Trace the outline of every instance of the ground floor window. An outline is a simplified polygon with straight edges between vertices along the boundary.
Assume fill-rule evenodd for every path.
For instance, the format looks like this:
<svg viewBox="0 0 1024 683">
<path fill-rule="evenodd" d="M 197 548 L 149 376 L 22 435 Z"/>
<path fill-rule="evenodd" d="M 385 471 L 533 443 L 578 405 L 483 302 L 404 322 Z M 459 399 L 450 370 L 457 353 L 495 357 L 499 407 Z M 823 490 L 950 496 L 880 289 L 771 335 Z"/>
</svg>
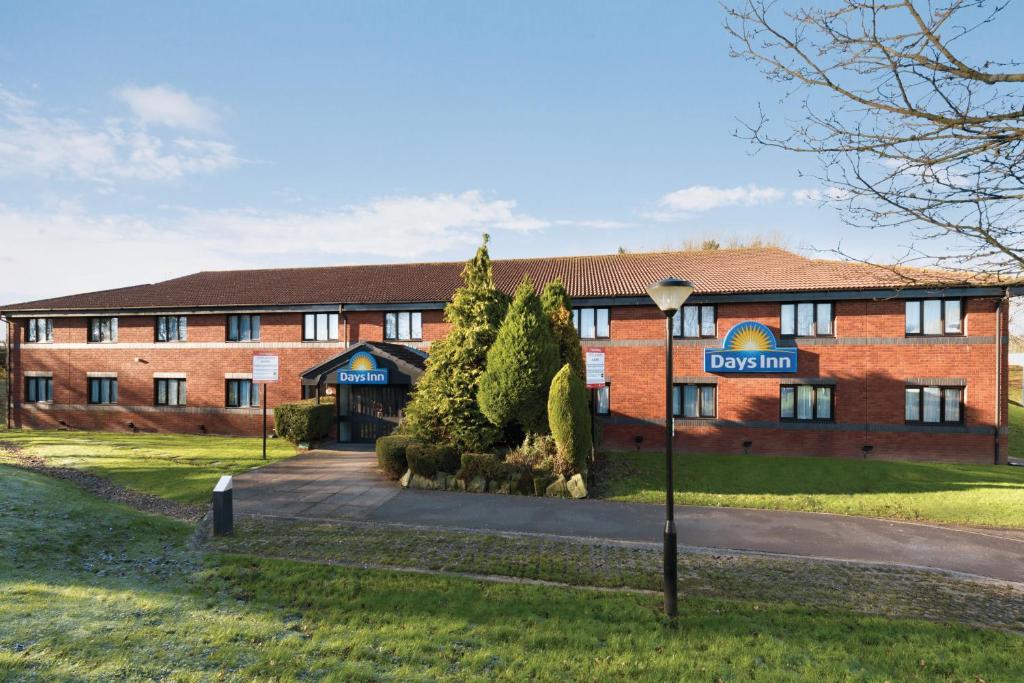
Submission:
<svg viewBox="0 0 1024 683">
<path fill-rule="evenodd" d="M 162 379 L 155 379 L 155 403 L 159 406 L 182 406 L 186 405 L 186 379 Z"/>
<path fill-rule="evenodd" d="M 688 418 L 710 418 L 716 416 L 716 386 L 708 384 L 681 384 L 673 386 L 673 416 Z"/>
<path fill-rule="evenodd" d="M 25 391 L 26 402 L 32 403 L 52 401 L 52 378 L 48 377 L 28 377 L 26 380 L 26 393 Z"/>
<path fill-rule="evenodd" d="M 116 404 L 118 401 L 118 382 L 117 378 L 88 378 L 88 400 L 90 404 Z"/>
<path fill-rule="evenodd" d="M 813 421 L 829 421 L 833 420 L 834 391 L 832 386 L 798 385 L 785 385 L 780 388 L 780 416 L 782 420 Z"/>
<path fill-rule="evenodd" d="M 259 390 L 259 385 L 252 382 L 251 379 L 229 379 L 226 383 L 226 403 L 227 407 L 256 407 L 260 405 Z"/>
<path fill-rule="evenodd" d="M 312 399 L 317 397 L 317 385 L 301 385 L 301 393 L 302 399 Z"/>
<path fill-rule="evenodd" d="M 598 415 L 610 415 L 610 383 L 606 383 L 604 387 L 597 388 L 595 391 L 595 413 Z"/>
<path fill-rule="evenodd" d="M 905 418 L 907 423 L 963 423 L 963 389 L 959 387 L 919 386 L 907 386 L 905 390 Z"/>
</svg>

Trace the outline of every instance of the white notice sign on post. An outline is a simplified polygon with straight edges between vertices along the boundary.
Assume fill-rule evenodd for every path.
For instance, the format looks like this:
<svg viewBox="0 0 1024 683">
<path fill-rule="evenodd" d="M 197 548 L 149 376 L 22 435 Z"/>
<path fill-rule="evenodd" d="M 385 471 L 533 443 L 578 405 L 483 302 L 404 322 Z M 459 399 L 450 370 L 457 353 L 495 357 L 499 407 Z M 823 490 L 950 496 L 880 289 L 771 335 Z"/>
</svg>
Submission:
<svg viewBox="0 0 1024 683">
<path fill-rule="evenodd" d="M 585 365 L 586 385 L 588 389 L 602 388 L 606 385 L 605 374 L 605 353 L 603 348 L 587 348 L 585 351 Z"/>
<path fill-rule="evenodd" d="M 252 382 L 257 383 L 274 383 L 279 381 L 279 358 L 277 355 L 265 354 L 255 354 L 252 360 Z"/>
</svg>

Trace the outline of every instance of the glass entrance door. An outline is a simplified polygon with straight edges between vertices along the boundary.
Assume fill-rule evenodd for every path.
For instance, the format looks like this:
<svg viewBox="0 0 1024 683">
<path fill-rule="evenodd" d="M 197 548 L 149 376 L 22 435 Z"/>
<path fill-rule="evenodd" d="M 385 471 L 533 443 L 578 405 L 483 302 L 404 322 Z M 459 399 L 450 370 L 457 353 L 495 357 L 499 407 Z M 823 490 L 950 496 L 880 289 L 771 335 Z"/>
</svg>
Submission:
<svg viewBox="0 0 1024 683">
<path fill-rule="evenodd" d="M 390 434 L 397 426 L 408 399 L 409 387 L 405 385 L 377 385 L 359 386 L 339 385 L 338 398 L 338 431 L 339 441 L 362 443 L 373 443 L 377 438 Z"/>
</svg>

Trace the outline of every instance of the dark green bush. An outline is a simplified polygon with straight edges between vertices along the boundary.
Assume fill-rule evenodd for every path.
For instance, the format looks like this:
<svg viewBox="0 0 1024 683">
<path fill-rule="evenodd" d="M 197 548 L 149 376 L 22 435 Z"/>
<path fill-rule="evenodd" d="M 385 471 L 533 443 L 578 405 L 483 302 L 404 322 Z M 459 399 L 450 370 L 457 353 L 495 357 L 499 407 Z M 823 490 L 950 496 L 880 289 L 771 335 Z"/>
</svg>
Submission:
<svg viewBox="0 0 1024 683">
<path fill-rule="evenodd" d="M 460 464 L 458 452 L 454 446 L 443 444 L 429 444 L 411 443 L 406 450 L 406 458 L 409 468 L 413 473 L 427 477 L 432 477 L 438 472 L 453 474 L 458 471 Z"/>
<path fill-rule="evenodd" d="M 408 470 L 408 465 L 406 452 L 408 447 L 415 442 L 407 436 L 393 435 L 378 438 L 376 442 L 376 452 L 379 466 L 390 476 L 395 479 L 399 478 Z"/>
<path fill-rule="evenodd" d="M 477 477 L 482 477 L 489 480 L 504 480 L 510 477 L 513 469 L 499 459 L 497 455 L 490 453 L 463 453 L 461 457 L 461 467 L 457 475 L 458 478 L 467 481 Z"/>
<path fill-rule="evenodd" d="M 548 400 L 548 416 L 552 435 L 556 441 L 559 452 L 571 465 L 572 470 L 579 473 L 585 473 L 592 448 L 591 423 L 587 393 L 583 382 L 567 363 L 555 376 L 551 384 Z"/>
<path fill-rule="evenodd" d="M 329 432 L 334 420 L 334 403 L 318 403 L 316 399 L 312 399 L 299 402 L 278 405 L 274 409 L 274 423 L 277 434 L 293 443 L 309 443 L 324 438 Z"/>
</svg>

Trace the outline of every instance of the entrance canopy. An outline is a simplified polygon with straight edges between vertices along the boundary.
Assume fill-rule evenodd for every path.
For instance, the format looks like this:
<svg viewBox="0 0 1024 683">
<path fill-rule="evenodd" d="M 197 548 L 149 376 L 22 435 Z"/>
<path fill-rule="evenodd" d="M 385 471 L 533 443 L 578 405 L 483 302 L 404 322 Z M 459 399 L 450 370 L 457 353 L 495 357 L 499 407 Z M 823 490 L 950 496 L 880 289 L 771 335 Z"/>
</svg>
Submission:
<svg viewBox="0 0 1024 683">
<path fill-rule="evenodd" d="M 427 354 L 411 347 L 384 342 L 363 341 L 353 345 L 341 353 L 301 373 L 301 383 L 305 386 L 321 386 L 325 384 L 339 384 L 338 370 L 348 370 L 354 358 L 358 360 L 370 354 L 378 368 L 386 369 L 387 384 L 408 385 L 414 384 L 424 372 Z"/>
</svg>

